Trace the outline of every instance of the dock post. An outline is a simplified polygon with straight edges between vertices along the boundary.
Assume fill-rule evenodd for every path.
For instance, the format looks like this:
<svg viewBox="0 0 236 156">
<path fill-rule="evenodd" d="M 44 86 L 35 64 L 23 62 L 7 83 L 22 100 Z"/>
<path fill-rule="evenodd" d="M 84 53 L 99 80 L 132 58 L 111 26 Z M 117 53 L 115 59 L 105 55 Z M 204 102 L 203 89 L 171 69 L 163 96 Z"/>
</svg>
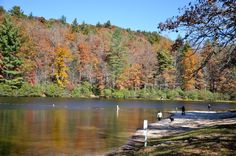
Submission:
<svg viewBox="0 0 236 156">
<path fill-rule="evenodd" d="M 147 132 L 148 128 L 147 130 L 148 126 L 148 120 L 144 120 L 143 126 L 144 132 L 144 147 L 148 146 L 147 145 L 147 135 L 148 133 Z"/>
</svg>

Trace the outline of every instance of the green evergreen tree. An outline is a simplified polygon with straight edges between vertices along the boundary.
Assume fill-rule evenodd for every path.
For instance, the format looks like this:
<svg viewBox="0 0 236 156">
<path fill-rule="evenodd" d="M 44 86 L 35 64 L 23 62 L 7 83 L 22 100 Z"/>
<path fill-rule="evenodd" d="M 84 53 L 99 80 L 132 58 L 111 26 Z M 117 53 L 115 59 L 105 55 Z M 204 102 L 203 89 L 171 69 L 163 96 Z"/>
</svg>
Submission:
<svg viewBox="0 0 236 156">
<path fill-rule="evenodd" d="M 189 43 L 185 43 L 181 42 L 180 43 L 177 47 L 176 49 L 177 51 L 175 67 L 176 65 L 176 82 L 180 85 L 178 86 L 182 86 L 183 82 L 184 71 L 185 73 L 183 66 L 183 60 L 185 56 L 185 53 L 189 50 L 190 46 Z M 181 40 L 181 38 L 178 39 Z"/>
<path fill-rule="evenodd" d="M 33 19 L 33 13 L 31 12 L 28 17 L 29 19 Z"/>
<path fill-rule="evenodd" d="M 99 21 L 96 25 L 96 27 L 101 27 L 102 26 L 100 22 Z"/>
<path fill-rule="evenodd" d="M 0 70 L 0 83 L 4 83 L 11 86 L 13 88 L 17 88 L 21 86 L 23 82 L 22 73 L 20 70 L 20 67 L 22 63 L 22 61 L 17 55 L 17 53 L 21 45 L 21 37 L 19 33 L 19 29 L 12 24 L 11 20 L 9 16 L 5 17 L 3 22 L 0 26 Z"/>
<path fill-rule="evenodd" d="M 106 28 L 110 28 L 111 27 L 111 23 L 109 19 L 105 24 L 104 22 L 104 27 Z"/>
<path fill-rule="evenodd" d="M 6 11 L 3 6 L 0 6 L 0 14 L 4 14 Z"/>
<path fill-rule="evenodd" d="M 13 6 L 13 8 L 9 11 L 12 16 L 21 17 L 25 17 L 26 15 L 25 16 L 23 12 L 20 7 L 21 6 Z"/>
<path fill-rule="evenodd" d="M 78 25 L 77 18 L 75 18 L 72 23 L 71 26 L 71 31 L 74 32 L 78 32 Z"/>
<path fill-rule="evenodd" d="M 156 81 L 156 82 L 159 86 L 160 88 L 166 85 L 166 79 L 167 77 L 163 75 L 165 75 L 169 72 L 174 69 L 173 63 L 173 59 L 171 55 L 166 51 L 160 51 L 159 53 L 158 51 L 157 58 L 157 71 L 155 75 Z"/>
<path fill-rule="evenodd" d="M 160 51 L 157 55 L 158 65 L 158 69 L 157 74 L 161 74 L 163 71 L 168 70 L 173 67 L 173 60 L 171 56 L 168 52 L 162 51 Z"/>
<path fill-rule="evenodd" d="M 61 18 L 62 19 L 60 19 L 62 24 L 64 24 L 65 26 L 66 22 L 66 18 L 63 14 Z"/>
<path fill-rule="evenodd" d="M 83 22 L 80 26 L 80 33 L 81 31 L 84 35 L 88 35 L 90 31 L 88 24 L 86 24 L 83 20 Z"/>
<path fill-rule="evenodd" d="M 112 36 L 111 46 L 110 49 L 111 49 L 108 55 L 108 63 L 111 76 L 112 84 L 113 88 L 115 86 L 115 82 L 116 80 L 123 71 L 125 67 L 126 63 L 127 55 L 124 48 L 123 49 L 122 42 L 122 36 L 121 31 L 120 29 L 116 29 Z"/>
</svg>

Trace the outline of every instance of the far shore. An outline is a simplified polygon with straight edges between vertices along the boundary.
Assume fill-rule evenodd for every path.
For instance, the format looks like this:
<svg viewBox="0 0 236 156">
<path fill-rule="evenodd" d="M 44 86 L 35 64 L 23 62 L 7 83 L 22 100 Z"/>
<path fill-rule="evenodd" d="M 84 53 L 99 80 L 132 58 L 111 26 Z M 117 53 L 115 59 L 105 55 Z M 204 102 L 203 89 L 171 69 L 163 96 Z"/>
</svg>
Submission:
<svg viewBox="0 0 236 156">
<path fill-rule="evenodd" d="M 70 98 L 87 99 L 97 99 L 114 100 L 142 100 L 159 101 L 171 101 L 188 102 L 203 102 L 216 103 L 220 102 L 221 103 L 235 103 L 236 105 L 236 101 L 234 100 L 199 100 L 183 99 L 164 99 L 156 98 L 158 99 L 149 98 L 151 99 L 147 98 L 108 98 L 96 96 L 84 97 L 80 97 L 64 96 L 59 97 L 43 96 L 0 96 L 0 98 L 11 98 L 9 97 L 18 98 L 35 98 L 33 97 L 38 98 Z"/>
<path fill-rule="evenodd" d="M 118 149 L 106 155 L 131 155 L 138 152 L 143 151 L 140 153 L 145 154 L 149 153 L 149 150 L 155 150 L 155 148 L 167 143 L 159 141 L 164 137 L 178 137 L 175 135 L 182 134 L 189 132 L 204 129 L 203 131 L 207 131 L 208 127 L 210 130 L 212 126 L 223 126 L 228 125 L 234 127 L 236 124 L 236 110 L 232 110 L 228 111 L 186 111 L 186 115 L 182 115 L 180 111 L 176 112 L 169 112 L 174 119 L 172 123 L 168 117 L 159 121 L 154 122 L 156 123 L 148 123 L 147 136 L 148 136 L 147 147 L 151 149 L 145 151 L 144 142 L 145 142 L 144 137 L 144 131 L 142 128 L 137 130 L 132 137 L 128 140 L 127 144 L 123 145 Z M 158 141 L 152 141 L 154 140 L 160 140 Z M 172 141 L 171 144 L 175 144 Z"/>
</svg>

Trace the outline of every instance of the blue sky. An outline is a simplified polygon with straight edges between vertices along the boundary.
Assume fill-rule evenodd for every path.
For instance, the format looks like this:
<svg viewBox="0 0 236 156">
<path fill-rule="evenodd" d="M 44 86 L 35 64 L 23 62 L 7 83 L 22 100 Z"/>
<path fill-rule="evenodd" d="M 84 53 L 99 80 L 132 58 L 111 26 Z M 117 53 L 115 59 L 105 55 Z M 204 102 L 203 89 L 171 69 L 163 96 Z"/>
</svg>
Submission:
<svg viewBox="0 0 236 156">
<path fill-rule="evenodd" d="M 67 22 L 70 23 L 76 17 L 80 24 L 84 21 L 90 24 L 95 24 L 98 22 L 103 23 L 110 19 L 112 24 L 125 28 L 130 28 L 134 30 L 157 31 L 157 26 L 159 22 L 163 21 L 167 18 L 178 14 L 178 9 L 189 3 L 192 0 L 0 0 L 0 4 L 7 10 L 11 9 L 13 6 L 17 5 L 21 7 L 25 14 L 30 14 L 31 11 L 34 16 L 42 16 L 46 18 L 46 19 L 53 18 L 59 19 L 63 15 L 67 17 Z M 170 33 L 166 33 L 168 32 L 162 34 L 174 40 L 178 34 Z"/>
</svg>

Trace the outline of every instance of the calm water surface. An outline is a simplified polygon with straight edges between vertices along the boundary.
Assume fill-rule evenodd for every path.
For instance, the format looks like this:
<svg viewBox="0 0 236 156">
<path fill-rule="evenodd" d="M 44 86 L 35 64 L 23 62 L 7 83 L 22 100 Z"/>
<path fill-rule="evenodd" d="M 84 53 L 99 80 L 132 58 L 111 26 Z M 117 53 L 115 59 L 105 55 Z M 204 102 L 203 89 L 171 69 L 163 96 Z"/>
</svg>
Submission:
<svg viewBox="0 0 236 156">
<path fill-rule="evenodd" d="M 171 101 L 167 102 L 161 101 L 128 100 L 124 101 L 108 100 L 99 100 L 68 98 L 0 98 L 0 155 L 85 155 L 100 155 L 116 149 L 118 147 L 127 142 L 127 140 L 137 128 L 142 126 L 143 119 L 147 119 L 150 123 L 156 120 L 155 116 L 158 111 L 164 111 L 175 110 L 175 108 L 185 105 L 186 110 L 207 110 L 207 103 L 201 102 L 177 102 Z M 219 110 L 236 109 L 236 103 L 211 103 L 214 110 Z M 116 106 L 119 103 L 120 109 L 117 113 Z"/>
</svg>

